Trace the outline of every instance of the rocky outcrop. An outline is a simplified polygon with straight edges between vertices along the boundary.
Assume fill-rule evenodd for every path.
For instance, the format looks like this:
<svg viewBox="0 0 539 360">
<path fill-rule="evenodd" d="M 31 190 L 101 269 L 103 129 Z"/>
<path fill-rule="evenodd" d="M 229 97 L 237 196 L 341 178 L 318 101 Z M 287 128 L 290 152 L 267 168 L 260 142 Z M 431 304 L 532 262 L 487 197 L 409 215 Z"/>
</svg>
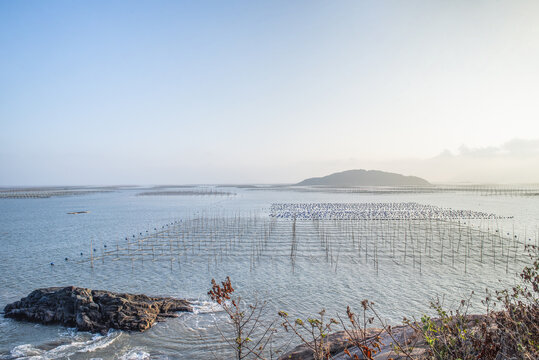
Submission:
<svg viewBox="0 0 539 360">
<path fill-rule="evenodd" d="M 87 289 L 70 286 L 62 288 L 57 287 L 37 289 L 21 300 L 7 305 L 4 310 L 5 317 L 45 324 L 60 324 L 71 327 L 76 327 L 78 330 L 103 333 L 112 328 L 131 331 L 144 331 L 151 327 L 156 321 L 160 321 L 167 317 L 177 317 L 176 312 L 193 311 L 189 301 L 171 298 L 151 297 L 144 295 L 139 295 Z"/>
<path fill-rule="evenodd" d="M 424 359 L 426 354 L 426 344 L 410 326 L 404 325 L 391 328 L 391 335 L 383 329 L 371 328 L 366 329 L 363 335 L 368 345 L 372 338 L 377 338 L 379 346 L 371 357 L 375 360 L 389 360 L 408 359 L 409 357 L 399 350 L 397 343 L 408 351 L 411 356 L 415 359 Z M 329 348 L 332 360 L 350 360 L 350 356 L 344 352 L 345 348 L 353 357 L 357 355 L 358 359 L 365 359 L 360 350 L 351 343 L 349 334 L 344 331 L 340 331 L 328 335 L 326 342 Z M 310 345 L 302 344 L 281 356 L 278 360 L 315 360 L 314 353 Z M 407 346 L 413 345 L 412 350 Z"/>
</svg>

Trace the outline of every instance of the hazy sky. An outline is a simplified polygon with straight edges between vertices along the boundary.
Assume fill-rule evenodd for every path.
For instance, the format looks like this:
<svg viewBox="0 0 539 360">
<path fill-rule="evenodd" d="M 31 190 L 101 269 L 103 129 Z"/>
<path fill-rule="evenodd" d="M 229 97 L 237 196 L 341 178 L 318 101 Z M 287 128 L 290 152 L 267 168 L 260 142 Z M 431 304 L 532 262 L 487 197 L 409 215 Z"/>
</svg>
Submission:
<svg viewBox="0 0 539 360">
<path fill-rule="evenodd" d="M 432 181 L 539 182 L 539 1 L 169 1 L 0 1 L 0 185 L 59 184 L 109 184 L 294 182 L 348 168 L 380 169 L 422 176 Z"/>
</svg>

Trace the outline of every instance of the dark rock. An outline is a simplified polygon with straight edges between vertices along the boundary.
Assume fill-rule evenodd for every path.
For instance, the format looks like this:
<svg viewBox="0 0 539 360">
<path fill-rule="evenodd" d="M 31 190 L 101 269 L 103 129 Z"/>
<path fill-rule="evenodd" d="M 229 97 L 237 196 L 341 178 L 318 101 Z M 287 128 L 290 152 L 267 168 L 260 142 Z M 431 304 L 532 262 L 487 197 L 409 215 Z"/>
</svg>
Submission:
<svg viewBox="0 0 539 360">
<path fill-rule="evenodd" d="M 98 332 L 104 333 L 110 328 L 132 331 L 144 331 L 151 327 L 156 321 L 161 321 L 167 317 L 175 317 L 178 311 L 193 311 L 189 301 L 171 298 L 153 297 L 143 295 L 116 293 L 100 290 L 94 290 L 70 286 L 63 288 L 57 287 L 37 289 L 21 300 L 7 305 L 4 309 L 4 317 L 46 324 L 56 323 L 76 328 L 83 331 Z"/>
<path fill-rule="evenodd" d="M 310 343 L 309 345 L 305 344 L 300 345 L 296 347 L 290 351 L 279 357 L 279 360 L 315 360 L 314 351 L 313 353 L 312 347 L 315 345 Z M 329 334 L 326 340 L 331 355 L 337 354 L 341 352 L 346 348 L 349 343 L 349 338 L 345 332 L 337 332 Z"/>
</svg>

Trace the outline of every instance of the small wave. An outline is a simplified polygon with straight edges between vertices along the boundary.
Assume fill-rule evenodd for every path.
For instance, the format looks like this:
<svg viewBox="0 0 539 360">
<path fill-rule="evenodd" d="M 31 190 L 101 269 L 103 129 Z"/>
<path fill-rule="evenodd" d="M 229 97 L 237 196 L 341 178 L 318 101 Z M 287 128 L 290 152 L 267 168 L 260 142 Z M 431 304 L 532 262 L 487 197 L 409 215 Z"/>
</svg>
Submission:
<svg viewBox="0 0 539 360">
<path fill-rule="evenodd" d="M 217 303 L 212 301 L 200 300 L 193 300 L 195 301 L 191 301 L 191 304 L 193 309 L 193 313 L 195 314 L 214 313 L 223 311 L 222 306 Z"/>
<path fill-rule="evenodd" d="M 150 359 L 150 354 L 139 348 L 135 348 L 128 351 L 128 352 L 124 354 L 119 357 L 119 360 L 145 360 Z"/>
<path fill-rule="evenodd" d="M 91 341 L 86 342 L 86 346 L 76 351 L 79 352 L 92 352 L 96 350 L 104 348 L 108 346 L 118 339 L 122 332 L 115 330 L 109 330 L 106 336 L 94 335 Z"/>
<path fill-rule="evenodd" d="M 73 327 L 74 328 L 65 328 L 65 330 L 58 334 L 62 337 L 68 337 L 73 338 L 78 335 L 78 331 L 77 329 Z"/>
<path fill-rule="evenodd" d="M 27 359 L 38 360 L 65 358 L 73 355 L 76 353 L 88 353 L 108 346 L 120 337 L 121 332 L 112 330 L 105 335 L 93 335 L 88 339 L 88 333 L 83 333 L 73 332 L 70 328 L 65 332 L 60 334 L 61 338 L 59 341 L 55 341 L 51 349 L 51 343 L 42 345 L 38 347 L 31 344 L 18 345 L 11 350 L 10 355 L 4 359 Z"/>
<path fill-rule="evenodd" d="M 11 356 L 10 359 L 18 359 L 22 358 L 27 359 L 39 359 L 41 354 L 44 352 L 30 344 L 22 344 L 24 345 L 19 345 L 13 348 L 10 353 Z"/>
</svg>

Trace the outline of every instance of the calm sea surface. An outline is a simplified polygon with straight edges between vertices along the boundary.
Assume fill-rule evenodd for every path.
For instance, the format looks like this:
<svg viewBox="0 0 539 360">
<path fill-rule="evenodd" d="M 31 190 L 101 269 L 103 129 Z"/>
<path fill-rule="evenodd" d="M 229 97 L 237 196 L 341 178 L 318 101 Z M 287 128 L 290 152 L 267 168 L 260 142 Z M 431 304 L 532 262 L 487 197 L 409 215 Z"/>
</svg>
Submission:
<svg viewBox="0 0 539 360">
<path fill-rule="evenodd" d="M 352 230 L 342 230 L 337 234 L 328 226 L 324 239 L 316 237 L 313 222 L 297 222 L 297 236 L 291 241 L 292 221 L 270 219 L 269 214 L 272 203 L 376 203 L 413 202 L 447 208 L 482 211 L 509 218 L 493 221 L 467 220 L 467 224 L 490 234 L 494 232 L 536 244 L 539 221 L 539 196 L 483 196 L 478 193 L 443 192 L 439 193 L 363 194 L 217 188 L 236 195 L 136 196 L 143 190 L 131 189 L 86 195 L 37 199 L 0 199 L 0 307 L 24 297 L 36 288 L 72 285 L 97 289 L 187 298 L 194 301 L 196 311 L 159 323 L 145 333 L 131 333 L 112 331 L 106 336 L 89 334 L 60 326 L 47 326 L 18 322 L 0 317 L 0 359 L 96 359 L 189 359 L 228 358 L 230 354 L 216 326 L 226 329 L 223 323 L 224 315 L 206 296 L 212 278 L 221 280 L 230 275 L 238 293 L 250 302 L 255 298 L 268 301 L 266 320 L 271 320 L 278 309 L 302 317 L 315 314 L 323 308 L 331 315 L 344 314 L 347 304 L 359 310 L 361 300 L 367 298 L 374 302 L 381 315 L 390 323 L 399 323 L 403 316 L 413 317 L 429 311 L 429 301 L 439 296 L 449 308 L 474 289 L 478 303 L 486 287 L 497 289 L 516 283 L 516 274 L 526 262 L 522 247 L 513 241 L 496 245 L 489 235 L 477 235 L 469 246 L 467 259 L 447 245 L 444 250 L 429 244 L 427 239 L 458 237 L 438 231 L 407 233 L 407 239 L 389 225 L 380 233 L 372 232 L 359 243 L 360 236 Z M 152 232 L 176 221 L 191 224 L 197 219 L 205 219 L 204 228 L 208 239 L 184 248 L 173 256 L 148 257 L 143 261 L 111 256 L 99 260 L 99 254 L 125 245 L 125 239 Z M 246 220 L 247 231 L 233 244 L 211 228 L 230 218 Z M 413 252 L 400 246 L 411 237 L 416 242 Z M 479 239 L 483 239 L 483 260 L 478 260 Z M 95 247 L 94 268 L 86 261 Z M 68 215 L 71 211 L 90 211 L 86 214 Z M 276 230 L 270 235 L 265 235 L 270 225 Z M 481 311 L 479 305 L 472 310 Z"/>
</svg>

